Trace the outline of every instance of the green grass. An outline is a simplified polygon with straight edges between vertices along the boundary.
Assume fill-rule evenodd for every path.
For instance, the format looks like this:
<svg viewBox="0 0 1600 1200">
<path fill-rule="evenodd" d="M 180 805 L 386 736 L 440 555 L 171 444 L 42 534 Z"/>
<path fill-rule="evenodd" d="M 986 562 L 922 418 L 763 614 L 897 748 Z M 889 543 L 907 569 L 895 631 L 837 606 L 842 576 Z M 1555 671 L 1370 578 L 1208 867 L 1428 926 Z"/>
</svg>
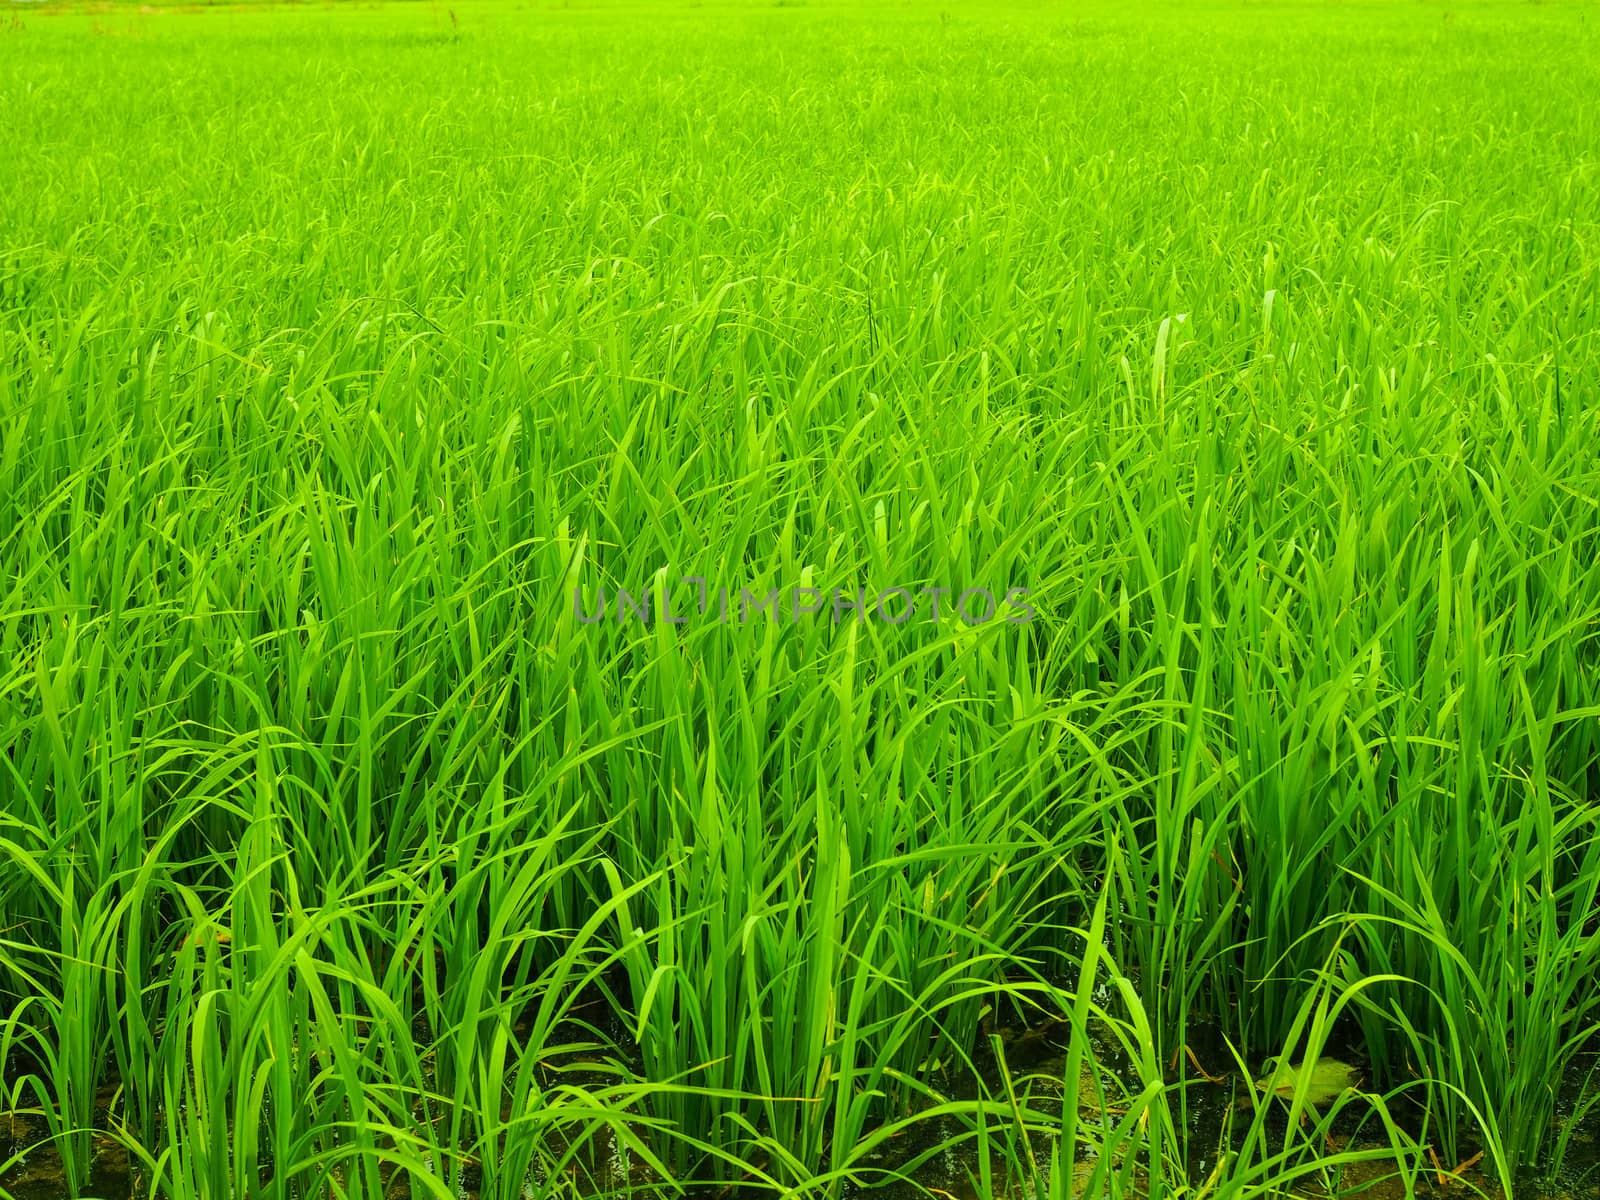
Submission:
<svg viewBox="0 0 1600 1200">
<path fill-rule="evenodd" d="M 1519 1194 L 1584 1162 L 1571 1106 L 1600 1024 L 1600 14 L 1584 3 L 881 4 L 468 3 L 21 8 L 0 25 L 0 1113 L 32 1132 L 0 1142 L 0 1193 L 48 1143 L 73 1194 L 92 1194 L 96 1151 L 122 1146 L 141 1196 L 305 1196 L 842 1195 L 889 1179 L 927 1187 L 951 1155 L 986 1195 L 1335 1196 L 1346 1167 L 1387 1163 L 1402 1194 L 1483 1149 L 1471 1186 Z M 738 589 L 1029 588 L 1032 622 L 799 618 L 584 623 L 603 589 L 694 600 L 693 578 Z M 1309 1060 L 1360 1057 L 1366 1082 L 1331 1105 L 1231 1105 L 1270 1057 Z M 1066 1031 L 1052 1090 L 993 1035 L 1049 1019 Z"/>
</svg>

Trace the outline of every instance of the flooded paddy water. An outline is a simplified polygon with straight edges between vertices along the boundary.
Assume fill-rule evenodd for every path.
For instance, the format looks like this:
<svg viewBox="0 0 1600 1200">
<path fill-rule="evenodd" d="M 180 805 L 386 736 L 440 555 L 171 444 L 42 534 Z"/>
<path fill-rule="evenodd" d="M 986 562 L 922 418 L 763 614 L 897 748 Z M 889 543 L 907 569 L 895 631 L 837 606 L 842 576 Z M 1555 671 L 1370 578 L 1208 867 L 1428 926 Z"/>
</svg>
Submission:
<svg viewBox="0 0 1600 1200">
<path fill-rule="evenodd" d="M 948 1117 L 937 1117 L 916 1126 L 858 1164 L 856 1177 L 869 1181 L 878 1172 L 909 1175 L 883 1184 L 843 1182 L 839 1195 L 848 1200 L 999 1200 L 1032 1200 L 1026 1183 L 995 1186 L 992 1171 L 997 1154 L 991 1150 L 991 1190 L 984 1189 L 985 1167 L 970 1126 Z M 1344 1163 L 1289 1191 L 1284 1196 L 1449 1200 L 1470 1196 L 1506 1200 L 1488 1165 L 1478 1159 L 1456 1173 L 1448 1163 L 1424 1170 L 1408 1183 L 1382 1140 L 1362 1134 L 1360 1113 L 1352 1110 L 1329 1138 L 1332 1150 L 1386 1152 L 1364 1162 Z M 1034 1112 L 1050 1113 L 1052 1096 L 1058 1104 L 1067 1063 L 1064 1023 L 1053 1021 L 1030 1028 L 1003 1028 L 973 1052 L 984 1086 L 996 1095 L 1006 1093 L 999 1056 L 1003 1055 L 1011 1089 Z M 1248 1091 L 1237 1071 L 1217 1070 L 1215 1063 L 1205 1066 L 1214 1079 L 1189 1074 L 1180 1105 L 1176 1095 L 1168 1102 L 1182 1111 L 1188 1180 L 1202 1191 L 1237 1145 L 1245 1123 L 1236 1119 L 1248 1102 Z M 1568 1142 L 1567 1161 L 1559 1177 L 1519 1183 L 1514 1200 L 1591 1200 L 1600 1193 L 1600 1105 L 1592 1104 L 1594 1056 L 1563 1083 L 1558 1122 Z M 36 1113 L 0 1112 L 0 1194 L 11 1200 L 67 1200 L 68 1186 L 46 1124 Z M 584 1197 L 667 1196 L 676 1190 L 633 1156 L 614 1134 L 602 1129 L 571 1157 L 564 1194 Z M 83 1196 L 96 1200 L 146 1200 L 145 1173 L 113 1132 L 116 1088 L 108 1084 L 97 1095 L 93 1167 Z M 1099 1072 L 1085 1059 L 1078 1068 L 1080 1120 L 1093 1127 L 1104 1112 L 1119 1116 L 1105 1086 L 1108 1076 L 1133 1081 L 1110 1042 L 1095 1039 Z M 686 1189 L 697 1200 L 767 1200 L 777 1193 L 752 1183 Z M 614 1056 L 590 1062 L 577 1058 L 558 1068 L 567 1081 L 605 1078 L 617 1064 Z M 1041 1183 L 1048 1185 L 1054 1137 L 1035 1131 L 1027 1140 Z M 1069 1196 L 1084 1196 L 1094 1167 L 1094 1148 L 1082 1141 Z M 384 1200 L 412 1197 L 411 1183 L 400 1172 L 392 1174 Z M 1220 1038 L 1200 1031 L 1196 1041 L 1220 1063 L 1225 1057 Z M 1287 1134 L 1288 1116 L 1275 1109 L 1265 1119 L 1271 1137 Z M 458 1194 L 474 1200 L 476 1171 L 468 1167 Z M 625 1046 L 626 1031 L 613 1020 L 605 1034 Z M 1424 1114 L 1397 1110 L 1418 1133 Z M 529 1179 L 528 1196 L 538 1194 L 538 1180 Z"/>
</svg>

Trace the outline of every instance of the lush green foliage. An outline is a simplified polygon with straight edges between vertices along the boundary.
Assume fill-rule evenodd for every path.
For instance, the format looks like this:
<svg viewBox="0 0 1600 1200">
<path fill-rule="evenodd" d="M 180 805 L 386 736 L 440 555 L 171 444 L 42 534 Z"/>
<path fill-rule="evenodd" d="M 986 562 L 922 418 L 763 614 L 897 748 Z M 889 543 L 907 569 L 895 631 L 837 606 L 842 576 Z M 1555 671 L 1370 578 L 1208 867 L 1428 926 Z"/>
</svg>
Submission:
<svg viewBox="0 0 1600 1200">
<path fill-rule="evenodd" d="M 819 1196 L 921 1170 L 959 1143 L 981 1188 L 1169 1196 L 1205 1147 L 1191 1111 L 1207 1088 L 1184 1048 L 1220 1029 L 1241 1097 L 1267 1058 L 1363 1053 L 1365 1082 L 1318 1108 L 1301 1092 L 1230 1111 L 1212 1195 L 1266 1196 L 1384 1155 L 1409 1188 L 1431 1145 L 1452 1164 L 1482 1146 L 1495 1181 L 1559 1165 L 1556 1091 L 1600 1021 L 1600 23 L 1590 5 L 1149 5 L 473 4 L 25 15 L 0 36 L 0 1109 L 35 1114 L 81 1190 L 105 1111 L 143 1189 L 169 1197 L 591 1194 L 634 1184 L 761 1182 Z M 1031 588 L 1032 623 L 798 619 L 584 624 L 572 593 L 677 588 L 686 576 L 737 588 Z M 1068 1032 L 1054 1102 L 1009 1069 L 994 1028 L 1052 1018 Z M 1359 1115 L 1364 1138 L 1333 1154 L 1322 1137 Z"/>
</svg>

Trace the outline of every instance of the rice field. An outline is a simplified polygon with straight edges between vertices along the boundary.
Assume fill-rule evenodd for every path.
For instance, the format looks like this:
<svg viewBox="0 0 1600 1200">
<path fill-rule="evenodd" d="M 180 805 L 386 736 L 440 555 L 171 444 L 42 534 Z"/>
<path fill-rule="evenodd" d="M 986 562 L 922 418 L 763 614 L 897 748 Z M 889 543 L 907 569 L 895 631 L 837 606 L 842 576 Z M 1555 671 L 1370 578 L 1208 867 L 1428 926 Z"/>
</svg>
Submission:
<svg viewBox="0 0 1600 1200">
<path fill-rule="evenodd" d="M 151 5 L 44 2 L 0 10 L 0 1196 L 499 1200 L 980 1198 L 1595 1197 L 1600 1190 L 1600 8 L 1590 2 L 591 0 Z"/>
</svg>

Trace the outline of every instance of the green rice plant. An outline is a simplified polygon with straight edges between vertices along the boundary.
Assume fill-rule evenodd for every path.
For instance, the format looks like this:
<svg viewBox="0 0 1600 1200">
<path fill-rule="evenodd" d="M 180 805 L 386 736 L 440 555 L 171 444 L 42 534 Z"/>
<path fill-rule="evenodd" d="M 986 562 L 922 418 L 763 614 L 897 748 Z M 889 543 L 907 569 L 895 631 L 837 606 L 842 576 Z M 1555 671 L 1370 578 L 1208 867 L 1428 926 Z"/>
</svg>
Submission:
<svg viewBox="0 0 1600 1200">
<path fill-rule="evenodd" d="M 36 860 L 25 859 L 22 847 L 10 841 L 0 845 L 9 854 L 14 868 L 27 871 L 59 905 L 59 951 L 44 955 L 38 945 L 12 942 L 0 954 L 0 963 L 29 993 L 11 1008 L 0 1028 L 0 1063 L 26 1062 L 33 1065 L 8 1082 L 5 1092 L 7 1109 L 29 1109 L 43 1115 L 70 1188 L 80 1188 L 87 1177 L 97 1087 L 102 1074 L 106 1048 L 106 988 L 103 981 L 116 932 L 115 913 L 108 913 L 103 891 L 79 902 L 76 891 L 83 885 L 71 873 L 58 885 Z"/>
<path fill-rule="evenodd" d="M 1181 1169 L 1173 1168 L 1183 1139 L 1174 1125 L 1156 1035 L 1132 982 L 1104 957 L 1109 889 L 1099 894 L 1085 938 L 1076 989 L 1070 996 L 1069 1039 L 1062 1076 L 1059 1126 L 1050 1142 L 1048 1166 L 1041 1168 L 1030 1155 L 1030 1192 L 1041 1200 L 1067 1200 L 1079 1196 L 1163 1195 L 1182 1188 Z M 1094 1029 L 1125 1058 L 1132 1078 L 1125 1085 L 1099 1058 L 1090 1029 Z M 1123 1015 L 1117 1016 L 1095 998 L 1102 971 L 1107 977 Z M 1083 1084 L 1090 1084 L 1091 1098 L 1083 1095 Z"/>
<path fill-rule="evenodd" d="M 1364 995 L 1394 981 L 1387 976 L 1342 977 L 1339 969 L 1346 961 L 1337 941 L 1328 961 L 1309 978 L 1284 1042 L 1284 1052 L 1268 1058 L 1269 1071 L 1258 1081 L 1234 1051 L 1245 1089 L 1231 1109 L 1249 1112 L 1248 1124 L 1219 1161 L 1218 1195 L 1273 1195 L 1292 1185 L 1319 1186 L 1338 1195 L 1342 1167 L 1393 1160 L 1393 1178 L 1412 1195 L 1425 1164 L 1423 1148 L 1404 1130 L 1389 1105 L 1401 1089 L 1385 1095 L 1360 1090 L 1359 1071 L 1324 1054 L 1329 1037 L 1344 1010 L 1362 1001 Z M 1357 1130 L 1375 1125 L 1378 1136 L 1363 1145 L 1358 1135 L 1344 1134 L 1345 1148 L 1334 1150 L 1333 1131 L 1354 1115 Z M 1510 1168 L 1498 1158 L 1494 1167 L 1509 1195 Z M 1274 1135 L 1269 1123 L 1282 1109 L 1283 1133 Z"/>
</svg>

